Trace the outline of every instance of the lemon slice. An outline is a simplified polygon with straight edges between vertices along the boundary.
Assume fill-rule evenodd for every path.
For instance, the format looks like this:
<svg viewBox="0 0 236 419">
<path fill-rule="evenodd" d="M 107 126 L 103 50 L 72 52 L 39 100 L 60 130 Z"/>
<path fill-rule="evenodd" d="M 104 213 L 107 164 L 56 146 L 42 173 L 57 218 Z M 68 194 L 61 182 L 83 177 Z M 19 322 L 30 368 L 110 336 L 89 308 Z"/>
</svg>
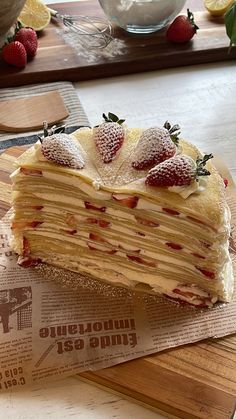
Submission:
<svg viewBox="0 0 236 419">
<path fill-rule="evenodd" d="M 214 16 L 219 16 L 224 15 L 229 8 L 234 2 L 234 0 L 204 0 L 204 4 L 206 9 Z"/>
<path fill-rule="evenodd" d="M 43 29 L 49 24 L 51 17 L 50 11 L 49 10 L 45 4 L 40 0 L 26 0 L 26 2 L 18 18 L 18 19 L 23 26 L 32 27 L 35 31 L 39 31 Z"/>
</svg>

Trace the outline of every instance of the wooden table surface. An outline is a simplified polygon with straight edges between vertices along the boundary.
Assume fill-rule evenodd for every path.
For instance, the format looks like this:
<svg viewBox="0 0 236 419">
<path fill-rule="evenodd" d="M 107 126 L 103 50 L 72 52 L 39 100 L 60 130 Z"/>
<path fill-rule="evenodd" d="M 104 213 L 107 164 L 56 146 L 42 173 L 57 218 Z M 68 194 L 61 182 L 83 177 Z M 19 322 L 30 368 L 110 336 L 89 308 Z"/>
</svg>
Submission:
<svg viewBox="0 0 236 419">
<path fill-rule="evenodd" d="M 99 123 L 101 113 L 111 111 L 126 119 L 129 125 L 147 127 L 162 123 L 167 119 L 173 123 L 179 123 L 182 129 L 182 136 L 196 144 L 204 151 L 211 151 L 221 156 L 228 166 L 236 182 L 235 98 L 236 94 L 236 77 L 235 61 L 225 63 L 221 63 L 192 67 L 158 71 L 76 83 L 77 92 L 92 124 Z M 118 419 L 134 418 L 139 419 L 159 419 L 160 415 L 124 399 L 121 395 L 112 394 L 83 382 L 80 378 L 71 378 L 57 383 L 15 394 L 1 395 L 0 400 L 1 417 L 8 419 L 14 418 L 19 419 L 46 418 L 44 417 L 59 418 L 106 419 L 114 417 Z M 162 360 L 165 362 L 165 353 Z M 209 419 L 215 419 L 209 415 Z"/>
</svg>

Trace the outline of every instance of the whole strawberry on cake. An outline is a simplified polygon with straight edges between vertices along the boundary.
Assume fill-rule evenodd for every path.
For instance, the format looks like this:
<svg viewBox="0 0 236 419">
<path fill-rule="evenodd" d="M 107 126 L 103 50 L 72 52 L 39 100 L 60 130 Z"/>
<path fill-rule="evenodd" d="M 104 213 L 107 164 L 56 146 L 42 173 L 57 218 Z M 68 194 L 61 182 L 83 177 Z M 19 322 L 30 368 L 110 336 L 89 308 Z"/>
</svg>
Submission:
<svg viewBox="0 0 236 419">
<path fill-rule="evenodd" d="M 13 248 L 19 256 L 18 263 L 24 267 L 31 267 L 41 263 L 45 263 L 90 276 L 113 284 L 160 294 L 172 300 L 200 307 L 211 307 L 218 301 L 227 302 L 231 300 L 233 289 L 233 272 L 228 250 L 228 242 L 230 231 L 230 212 L 226 202 L 224 182 L 212 163 L 212 154 L 202 155 L 198 149 L 188 142 L 179 139 L 180 127 L 166 122 L 163 127 L 156 126 L 147 129 L 130 128 L 114 114 L 108 113 L 101 124 L 93 128 L 83 128 L 70 135 L 56 132 L 48 132 L 45 125 L 43 137 L 17 160 L 17 168 L 12 175 L 14 216 L 12 222 Z"/>
</svg>

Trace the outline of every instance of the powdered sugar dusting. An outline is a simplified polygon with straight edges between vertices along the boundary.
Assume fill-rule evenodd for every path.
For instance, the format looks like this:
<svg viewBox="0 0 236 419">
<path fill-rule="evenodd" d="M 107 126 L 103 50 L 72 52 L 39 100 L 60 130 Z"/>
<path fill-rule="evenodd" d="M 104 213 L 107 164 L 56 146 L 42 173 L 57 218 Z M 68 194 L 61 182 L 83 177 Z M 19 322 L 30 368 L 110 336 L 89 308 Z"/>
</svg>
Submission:
<svg viewBox="0 0 236 419">
<path fill-rule="evenodd" d="M 194 162 L 192 158 L 186 155 L 178 155 L 163 162 L 151 169 L 148 173 L 146 180 L 146 184 L 153 186 L 175 186 L 190 185 L 190 184 L 196 176 L 196 167 L 194 166 Z"/>
<path fill-rule="evenodd" d="M 71 137 L 66 134 L 56 134 L 44 138 L 42 144 L 41 151 L 45 158 L 58 164 L 76 169 L 82 169 L 84 166 L 84 160 L 79 148 L 77 147 L 75 143 L 71 138 Z"/>
<path fill-rule="evenodd" d="M 76 34 L 72 32 L 67 29 L 61 29 L 56 31 L 62 36 L 66 43 L 73 47 L 79 57 L 84 58 L 87 62 L 92 63 L 96 63 L 102 58 L 111 59 L 117 56 L 120 56 L 124 54 L 126 47 L 124 41 L 119 39 L 115 38 L 104 48 L 99 48 L 95 43 L 96 39 L 90 35 L 82 35 Z"/>
<path fill-rule="evenodd" d="M 155 165 L 169 158 L 174 156 L 176 152 L 176 147 L 171 139 L 169 132 L 164 128 L 154 127 L 145 130 L 142 134 L 136 148 L 134 152 L 132 166 L 138 170 L 142 170 L 149 169 Z"/>
<path fill-rule="evenodd" d="M 121 147 L 123 143 L 124 139 L 124 130 L 122 126 L 115 122 L 105 122 L 95 129 L 94 140 L 97 148 L 102 158 L 104 163 L 110 163 L 115 157 L 118 151 Z"/>
</svg>

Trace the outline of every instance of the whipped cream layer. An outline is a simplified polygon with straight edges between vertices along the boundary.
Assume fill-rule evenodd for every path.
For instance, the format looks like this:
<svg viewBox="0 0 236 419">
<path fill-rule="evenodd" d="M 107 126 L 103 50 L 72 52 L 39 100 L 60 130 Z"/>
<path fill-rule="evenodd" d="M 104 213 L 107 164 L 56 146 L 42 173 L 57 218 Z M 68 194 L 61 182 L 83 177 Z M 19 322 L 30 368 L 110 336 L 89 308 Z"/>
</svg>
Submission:
<svg viewBox="0 0 236 419">
<path fill-rule="evenodd" d="M 13 248 L 20 256 L 19 263 L 23 266 L 33 266 L 40 262 L 44 262 L 80 273 L 89 274 L 98 279 L 133 288 L 138 288 L 144 286 L 145 290 L 165 295 L 169 298 L 201 307 L 210 307 L 217 301 L 229 301 L 232 295 L 233 277 L 228 249 L 228 241 L 230 230 L 230 213 L 226 202 L 218 199 L 222 194 L 222 185 L 217 186 L 214 182 L 204 186 L 203 194 L 195 194 L 186 199 L 170 191 L 145 187 L 143 173 L 133 174 L 133 169 L 127 170 L 128 159 L 116 162 L 109 184 L 109 167 L 103 168 L 99 161 L 90 159 L 88 149 L 92 153 L 92 146 L 82 140 L 79 145 L 84 148 L 85 168 L 81 170 L 66 168 L 47 161 L 43 158 L 38 144 L 28 151 L 18 162 L 18 169 L 12 174 L 14 215 L 12 222 Z M 212 189 L 218 201 L 216 206 L 212 205 Z M 213 178 L 219 180 L 215 171 Z M 130 152 L 132 155 L 132 148 L 129 143 Z"/>
<path fill-rule="evenodd" d="M 67 178 L 42 171 L 42 176 L 38 177 L 20 172 L 14 174 L 15 184 L 15 214 L 13 224 L 13 231 L 17 242 L 30 241 L 30 256 L 48 263 L 59 265 L 65 268 L 90 274 L 104 280 L 108 280 L 128 286 L 134 286 L 140 283 L 148 284 L 152 290 L 173 297 L 173 292 L 184 284 L 190 286 L 197 284 L 200 289 L 208 291 L 207 301 L 217 298 L 215 292 L 221 290 L 221 298 L 225 298 L 224 281 L 221 272 L 228 258 L 227 244 L 223 243 L 221 232 L 215 232 L 214 228 L 171 209 L 153 203 L 149 205 L 148 200 L 122 194 L 113 194 L 97 190 L 92 198 L 92 186 L 77 181 L 77 187 L 73 186 L 68 187 Z M 180 293 L 176 298 L 186 300 L 186 295 Z M 24 253 L 24 248 L 15 247 L 18 253 Z M 76 179 L 71 179 L 71 185 L 76 183 Z M 131 201 L 133 208 L 127 206 Z"/>
</svg>

